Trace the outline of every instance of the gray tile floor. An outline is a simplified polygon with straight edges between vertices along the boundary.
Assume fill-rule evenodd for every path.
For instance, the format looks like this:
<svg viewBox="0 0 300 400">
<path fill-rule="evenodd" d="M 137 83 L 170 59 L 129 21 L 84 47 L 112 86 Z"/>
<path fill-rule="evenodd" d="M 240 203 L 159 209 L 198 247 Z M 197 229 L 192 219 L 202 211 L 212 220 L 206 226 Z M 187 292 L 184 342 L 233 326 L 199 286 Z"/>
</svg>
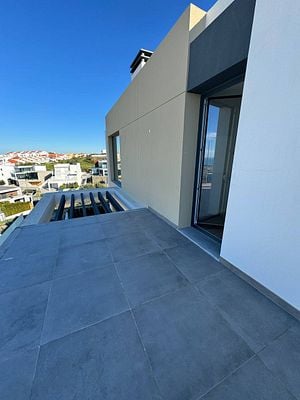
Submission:
<svg viewBox="0 0 300 400">
<path fill-rule="evenodd" d="M 8 245 L 0 251 L 0 400 L 99 400 L 201 400 L 277 400 L 300 399 L 300 327 L 299 323 L 148 210 L 140 210 L 20 228 Z"/>
</svg>

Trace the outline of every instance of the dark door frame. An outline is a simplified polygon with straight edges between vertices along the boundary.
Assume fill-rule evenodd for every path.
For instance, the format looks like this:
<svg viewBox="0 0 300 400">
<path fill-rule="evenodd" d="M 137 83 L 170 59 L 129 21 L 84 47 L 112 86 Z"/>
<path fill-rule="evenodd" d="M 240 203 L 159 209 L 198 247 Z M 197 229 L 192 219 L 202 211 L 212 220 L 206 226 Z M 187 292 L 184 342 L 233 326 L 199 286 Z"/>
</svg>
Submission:
<svg viewBox="0 0 300 400">
<path fill-rule="evenodd" d="M 208 117 L 208 104 L 210 99 L 217 98 L 226 98 L 230 97 L 232 98 L 237 97 L 241 98 L 243 95 L 218 96 L 217 93 L 228 88 L 244 81 L 245 73 L 210 89 L 202 93 L 201 94 L 199 118 L 199 123 L 196 154 L 195 173 L 194 182 L 193 201 L 191 225 L 202 232 L 209 237 L 218 242 L 220 242 L 223 240 L 218 238 L 206 230 L 200 227 L 196 222 L 200 200 L 201 194 L 200 194 L 202 175 L 203 177 L 203 168 L 205 148 L 205 132 L 207 127 Z"/>
</svg>

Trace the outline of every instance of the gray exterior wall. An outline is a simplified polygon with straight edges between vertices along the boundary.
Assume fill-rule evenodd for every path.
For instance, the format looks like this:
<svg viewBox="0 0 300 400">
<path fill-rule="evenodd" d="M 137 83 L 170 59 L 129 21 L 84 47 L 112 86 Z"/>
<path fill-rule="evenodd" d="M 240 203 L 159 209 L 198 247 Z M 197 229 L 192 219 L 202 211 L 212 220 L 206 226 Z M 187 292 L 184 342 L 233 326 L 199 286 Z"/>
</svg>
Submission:
<svg viewBox="0 0 300 400">
<path fill-rule="evenodd" d="M 246 62 L 248 54 L 252 27 L 255 4 L 255 0 L 236 0 L 221 14 L 191 43 L 190 50 L 190 56 L 188 80 L 188 91 L 199 93 L 209 88 L 245 72 Z"/>
<path fill-rule="evenodd" d="M 195 162 L 198 128 L 198 120 L 200 96 L 186 92 L 189 48 L 190 39 L 189 35 L 191 30 L 205 15 L 204 11 L 191 4 L 182 15 L 143 68 L 131 82 L 125 91 L 106 116 L 106 129 L 108 156 L 110 169 L 109 173 L 112 180 L 112 154 L 111 137 L 118 132 L 120 139 L 121 166 L 122 174 L 122 189 L 133 198 L 151 208 L 177 226 L 190 226 L 191 219 Z"/>
</svg>

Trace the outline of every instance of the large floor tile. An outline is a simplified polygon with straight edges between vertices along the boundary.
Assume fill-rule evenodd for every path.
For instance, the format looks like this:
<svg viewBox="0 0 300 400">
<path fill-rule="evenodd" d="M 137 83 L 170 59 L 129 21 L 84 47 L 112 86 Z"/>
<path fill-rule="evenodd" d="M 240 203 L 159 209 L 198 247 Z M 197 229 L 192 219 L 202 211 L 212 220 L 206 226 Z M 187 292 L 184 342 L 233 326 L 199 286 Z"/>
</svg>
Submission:
<svg viewBox="0 0 300 400">
<path fill-rule="evenodd" d="M 168 258 L 167 256 L 160 252 L 158 253 L 153 253 L 122 262 L 116 264 L 116 265 L 123 287 L 131 305 L 135 306 L 151 299 L 162 295 L 166 293 L 183 287 L 189 283 L 178 271 L 172 262 Z"/>
<path fill-rule="evenodd" d="M 225 270 L 220 274 L 210 277 L 206 280 L 198 284 L 198 287 L 205 296 L 216 306 L 231 325 L 247 342 L 254 351 L 258 351 L 283 332 L 288 328 L 295 323 L 293 318 L 256 290 L 234 274 L 227 270 Z"/>
<path fill-rule="evenodd" d="M 50 286 L 49 281 L 41 284 L 17 290 L 0 296 L 0 322 L 1 326 L 0 333 L 0 359 L 3 360 L 11 357 L 22 351 L 36 347 L 40 343 L 40 339 L 46 308 Z"/>
<path fill-rule="evenodd" d="M 79 245 L 79 244 L 96 241 L 103 240 L 104 236 L 102 228 L 97 224 L 87 224 L 82 226 L 72 225 L 68 226 L 67 224 L 61 231 L 60 236 L 60 248 Z"/>
<path fill-rule="evenodd" d="M 34 285 L 52 279 L 53 275 L 53 271 L 56 263 L 56 256 L 48 256 L 42 257 L 34 255 L 34 256 L 29 255 L 21 260 L 19 259 L 11 258 L 5 259 L 0 261 L 0 294 L 20 288 Z"/>
<path fill-rule="evenodd" d="M 92 242 L 80 244 L 63 248 L 60 248 L 57 260 L 57 265 L 54 272 L 54 277 L 61 277 L 82 272 L 87 270 L 105 266 L 112 261 L 111 253 L 110 252 L 105 241 L 106 240 L 101 240 Z"/>
<path fill-rule="evenodd" d="M 295 400 L 293 396 L 289 393 L 282 383 L 274 377 L 270 371 L 266 368 L 260 360 L 255 357 L 239 369 L 232 375 L 226 379 L 209 393 L 202 398 L 204 400 L 279 400 Z"/>
<path fill-rule="evenodd" d="M 140 211 L 134 214 L 132 214 L 131 219 L 135 221 L 136 224 L 150 236 L 155 239 L 161 248 L 168 248 L 180 243 L 180 239 L 183 243 L 188 240 L 182 235 L 173 227 L 161 218 L 160 218 L 148 210 L 144 210 L 143 212 Z"/>
<path fill-rule="evenodd" d="M 130 233 L 133 233 L 141 231 L 141 229 L 139 225 L 133 220 L 128 218 L 122 218 L 120 219 L 116 219 L 112 221 L 108 221 L 104 223 L 101 224 L 101 228 L 103 231 L 103 235 L 107 238 L 111 238 L 122 235 Z"/>
<path fill-rule="evenodd" d="M 31 389 L 33 381 L 35 370 L 38 353 L 38 348 L 34 349 L 0 363 L 0 399 L 5 400 L 30 400 Z"/>
<path fill-rule="evenodd" d="M 170 400 L 188 400 L 205 393 L 216 384 L 253 355 L 253 353 L 243 340 L 232 330 L 215 309 L 211 307 L 204 297 L 199 294 L 195 289 L 190 287 L 172 293 L 138 307 L 134 312 L 144 345 L 151 361 L 153 372 L 164 398 Z"/>
<path fill-rule="evenodd" d="M 57 254 L 59 241 L 59 232 L 51 230 L 47 234 L 47 230 L 42 232 L 38 229 L 33 229 L 30 231 L 27 229 L 20 229 L 20 232 L 16 238 L 14 239 L 13 244 L 9 246 L 5 253 L 5 259 L 10 257 L 19 259 L 23 259 L 25 254 L 28 255 L 37 255 L 42 257 L 49 256 L 54 256 Z"/>
<path fill-rule="evenodd" d="M 157 244 L 142 232 L 138 232 L 134 233 L 130 233 L 111 238 L 107 242 L 112 254 L 114 261 L 117 262 L 132 258 L 152 252 L 161 250 L 160 249 Z"/>
<path fill-rule="evenodd" d="M 162 227 L 158 228 L 155 226 L 151 228 L 151 225 L 145 228 L 147 233 L 162 249 L 166 249 L 181 245 L 183 246 L 190 243 L 190 242 L 187 238 L 178 232 L 177 230 L 166 223 L 162 223 L 164 224 Z"/>
<path fill-rule="evenodd" d="M 6 259 L 5 254 L 10 247 L 12 246 L 13 249 L 14 245 L 14 242 L 19 234 L 21 233 L 21 229 L 19 228 L 17 228 L 12 231 L 0 246 L 0 259 Z"/>
<path fill-rule="evenodd" d="M 168 255 L 182 272 L 190 281 L 194 283 L 199 281 L 211 275 L 221 272 L 224 268 L 221 264 L 202 250 L 197 246 L 191 243 L 165 250 Z"/>
<path fill-rule="evenodd" d="M 128 213 L 128 218 L 133 219 L 144 228 L 148 226 L 150 225 L 148 224 L 164 224 L 165 222 L 148 209 L 143 209 Z"/>
<path fill-rule="evenodd" d="M 284 334 L 274 341 L 261 352 L 260 351 L 259 356 L 270 370 L 285 384 L 291 393 L 298 399 L 300 399 L 300 323 L 290 329 Z"/>
<path fill-rule="evenodd" d="M 146 358 L 130 313 L 128 312 L 55 341 L 41 347 L 31 400 L 71 400 L 75 399 L 86 400 L 158 400 L 157 390 Z"/>
<path fill-rule="evenodd" d="M 100 268 L 56 280 L 54 280 L 50 294 L 42 337 L 42 344 L 63 336 L 87 326 L 103 320 L 128 309 L 128 305 L 120 283 L 113 265 L 110 265 L 104 268 Z"/>
</svg>

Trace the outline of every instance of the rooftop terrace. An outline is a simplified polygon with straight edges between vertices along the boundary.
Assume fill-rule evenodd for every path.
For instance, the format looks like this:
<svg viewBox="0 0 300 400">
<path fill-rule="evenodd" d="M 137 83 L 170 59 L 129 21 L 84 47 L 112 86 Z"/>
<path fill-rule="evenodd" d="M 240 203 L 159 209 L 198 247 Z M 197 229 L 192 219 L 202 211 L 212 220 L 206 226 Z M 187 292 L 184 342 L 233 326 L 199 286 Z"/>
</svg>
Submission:
<svg viewBox="0 0 300 400">
<path fill-rule="evenodd" d="M 277 400 L 300 399 L 300 326 L 296 320 L 149 211 L 141 209 L 17 228 L 0 250 L 0 398 L 7 400 L 94 400 L 98 399 L 121 400 L 199 400 Z"/>
</svg>

